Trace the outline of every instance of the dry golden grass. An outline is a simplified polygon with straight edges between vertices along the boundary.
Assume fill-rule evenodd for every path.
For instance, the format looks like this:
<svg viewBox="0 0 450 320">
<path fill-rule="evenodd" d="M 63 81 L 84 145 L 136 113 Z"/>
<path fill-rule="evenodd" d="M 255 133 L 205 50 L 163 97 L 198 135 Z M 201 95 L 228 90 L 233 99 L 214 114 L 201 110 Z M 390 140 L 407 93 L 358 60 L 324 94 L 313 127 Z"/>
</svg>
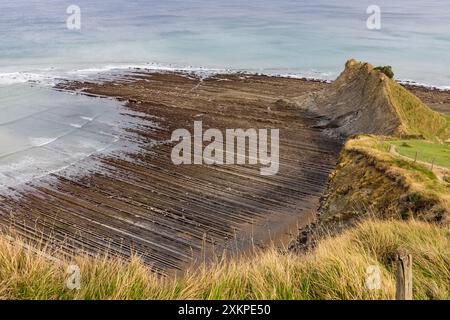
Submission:
<svg viewBox="0 0 450 320">
<path fill-rule="evenodd" d="M 116 259 L 77 257 L 72 260 L 51 261 L 46 257 L 36 253 L 30 248 L 0 237 L 0 298 L 7 299 L 393 299 L 395 284 L 392 258 L 398 247 L 412 252 L 414 263 L 414 299 L 450 299 L 450 230 L 423 222 L 377 221 L 367 221 L 357 227 L 337 237 L 323 240 L 314 252 L 300 256 L 271 249 L 262 251 L 258 250 L 240 258 L 230 259 L 218 259 L 214 263 L 191 270 L 178 279 L 157 277 L 137 257 L 128 262 Z M 365 287 L 366 271 L 370 265 L 378 265 L 382 272 L 382 285 L 380 290 L 370 290 Z M 66 269 L 69 264 L 77 264 L 81 270 L 81 290 L 66 289 Z"/>
</svg>

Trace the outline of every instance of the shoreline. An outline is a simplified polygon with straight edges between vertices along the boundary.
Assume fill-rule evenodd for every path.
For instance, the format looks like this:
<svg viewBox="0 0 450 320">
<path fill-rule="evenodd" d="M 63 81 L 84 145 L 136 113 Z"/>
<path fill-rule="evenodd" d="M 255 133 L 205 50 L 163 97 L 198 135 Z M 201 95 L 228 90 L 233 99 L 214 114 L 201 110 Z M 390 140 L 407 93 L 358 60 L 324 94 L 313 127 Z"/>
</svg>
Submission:
<svg viewBox="0 0 450 320">
<path fill-rule="evenodd" d="M 107 176 L 93 168 L 86 177 L 67 177 L 57 173 L 52 174 L 57 179 L 50 185 L 41 185 L 34 180 L 19 200 L 0 198 L 0 209 L 5 212 L 14 212 L 20 230 L 31 238 L 35 238 L 37 234 L 56 235 L 56 241 L 66 241 L 68 249 L 81 249 L 94 254 L 106 251 L 113 255 L 129 257 L 132 252 L 142 256 L 145 262 L 162 274 L 183 270 L 195 260 L 201 258 L 202 251 L 213 248 L 218 252 L 240 252 L 254 245 L 264 245 L 275 239 L 282 239 L 290 227 L 304 225 L 317 206 L 328 176 L 335 164 L 340 144 L 312 127 L 315 120 L 313 116 L 293 108 L 288 101 L 300 93 L 306 93 L 322 89 L 323 83 L 283 78 L 257 76 L 221 75 L 203 79 L 172 73 L 134 73 L 114 82 L 92 83 L 68 82 L 56 88 L 74 93 L 109 97 L 126 102 L 126 107 L 147 120 L 156 119 L 160 126 L 150 130 L 135 128 L 136 141 L 168 141 L 172 132 L 178 128 L 191 129 L 194 120 L 202 120 L 205 128 L 281 128 L 280 170 L 276 176 L 261 176 L 258 165 L 205 166 L 174 166 L 170 160 L 171 144 L 161 143 L 123 159 L 103 157 L 99 165 L 109 168 L 111 174 Z M 8 217 L 2 217 L 0 224 L 8 224 Z"/>
<path fill-rule="evenodd" d="M 143 139 L 167 140 L 174 129 L 192 126 L 192 122 L 200 117 L 209 128 L 265 127 L 278 126 L 287 132 L 282 138 L 284 165 L 279 176 L 272 179 L 259 177 L 259 168 L 248 166 L 217 167 L 174 167 L 168 158 L 170 151 L 169 145 L 163 144 L 132 156 L 132 161 L 103 158 L 101 164 L 110 166 L 117 174 L 116 178 L 102 176 L 94 170 L 89 176 L 68 178 L 55 174 L 58 182 L 49 187 L 35 186 L 35 191 L 23 195 L 20 202 L 5 198 L 0 207 L 4 211 L 15 211 L 23 225 L 19 227 L 32 238 L 34 233 L 57 234 L 57 239 L 69 239 L 74 250 L 81 249 L 95 254 L 107 249 L 114 255 L 126 257 L 133 252 L 143 255 L 144 260 L 163 274 L 182 270 L 205 252 L 212 253 L 211 249 L 230 252 L 244 252 L 253 246 L 264 246 L 273 241 L 284 244 L 293 238 L 293 233 L 310 222 L 316 211 L 328 180 L 328 174 L 334 170 L 340 148 L 340 143 L 326 137 L 312 125 L 317 121 L 314 115 L 303 113 L 290 103 L 290 99 L 327 88 L 329 84 L 323 81 L 255 75 L 217 75 L 203 79 L 172 72 L 134 72 L 112 82 L 63 82 L 54 89 L 80 94 L 124 100 L 128 109 L 163 120 L 161 129 L 135 132 Z M 450 113 L 450 106 L 445 102 L 448 94 L 415 88 L 434 105 Z M 36 221 L 38 228 L 31 232 L 30 221 Z M 3 218 L 1 224 L 8 223 Z"/>
<path fill-rule="evenodd" d="M 306 75 L 312 72 L 290 73 L 285 73 L 277 71 L 271 72 L 272 68 L 266 68 L 267 71 L 261 70 L 226 68 L 212 68 L 206 67 L 184 66 L 173 64 L 147 63 L 119 63 L 116 65 L 112 64 L 104 65 L 98 67 L 87 65 L 81 68 L 66 70 L 59 70 L 59 73 L 44 73 L 47 72 L 56 72 L 58 68 L 47 68 L 24 71 L 16 71 L 0 72 L 0 84 L 5 85 L 23 83 L 27 84 L 49 82 L 50 85 L 59 85 L 52 81 L 94 81 L 96 77 L 100 78 L 104 75 L 113 75 L 113 77 L 120 77 L 129 74 L 141 72 L 150 73 L 175 73 L 205 77 L 221 75 L 265 76 L 269 77 L 295 79 L 309 81 L 331 83 L 335 80 L 326 76 L 320 77 Z M 409 88 L 424 88 L 428 90 L 444 92 L 450 92 L 450 85 L 436 85 L 418 82 L 413 80 L 394 79 L 399 83 Z M 337 77 L 340 72 L 322 72 L 325 74 L 331 74 Z M 9 83 L 6 79 L 11 78 Z M 114 81 L 114 78 L 109 79 Z"/>
</svg>

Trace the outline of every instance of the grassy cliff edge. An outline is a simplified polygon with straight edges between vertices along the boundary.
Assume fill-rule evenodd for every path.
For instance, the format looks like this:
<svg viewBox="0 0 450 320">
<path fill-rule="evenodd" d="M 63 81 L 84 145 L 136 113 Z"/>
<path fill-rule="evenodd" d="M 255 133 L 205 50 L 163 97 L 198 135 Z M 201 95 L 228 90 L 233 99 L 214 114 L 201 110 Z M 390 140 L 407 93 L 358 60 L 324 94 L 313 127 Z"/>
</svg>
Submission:
<svg viewBox="0 0 450 320">
<path fill-rule="evenodd" d="M 450 245 L 450 230 L 431 224 L 412 220 L 407 222 L 369 220 L 336 237 L 322 240 L 314 251 L 304 255 L 298 255 L 273 249 L 255 252 L 243 257 L 232 259 L 218 259 L 215 263 L 197 268 L 176 279 L 161 278 L 152 273 L 137 257 L 128 262 L 115 259 L 78 257 L 71 260 L 52 261 L 26 247 L 0 237 L 0 298 L 5 299 L 395 299 L 395 282 L 393 256 L 398 248 L 406 249 L 413 254 L 414 299 L 450 299 Z M 81 290 L 70 290 L 66 288 L 67 266 L 71 264 L 77 264 L 81 271 Z M 376 290 L 370 290 L 365 285 L 368 266 L 378 266 L 381 272 L 381 288 Z"/>
</svg>

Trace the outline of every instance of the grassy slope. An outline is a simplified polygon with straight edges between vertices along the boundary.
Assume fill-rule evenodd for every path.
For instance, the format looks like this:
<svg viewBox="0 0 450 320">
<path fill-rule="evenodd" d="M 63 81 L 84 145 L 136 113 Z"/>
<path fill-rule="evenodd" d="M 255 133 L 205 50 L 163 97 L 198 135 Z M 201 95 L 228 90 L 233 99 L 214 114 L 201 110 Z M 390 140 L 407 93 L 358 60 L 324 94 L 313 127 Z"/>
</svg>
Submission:
<svg viewBox="0 0 450 320">
<path fill-rule="evenodd" d="M 417 151 L 417 160 L 430 163 L 434 160 L 434 164 L 444 167 L 450 168 L 450 147 L 445 144 L 441 144 L 433 143 L 421 140 L 398 140 L 390 142 L 396 146 L 396 150 L 402 155 L 414 159 Z"/>
<path fill-rule="evenodd" d="M 386 79 L 388 85 L 386 86 L 390 100 L 397 112 L 399 116 L 405 133 L 411 135 L 420 135 L 429 140 L 436 140 L 445 141 L 450 138 L 450 123 L 449 118 L 437 112 L 432 110 L 427 106 L 417 97 L 406 89 L 391 79 Z"/>
<path fill-rule="evenodd" d="M 395 140 L 394 138 L 373 136 L 369 135 L 363 135 L 347 141 L 345 148 L 366 154 L 372 157 L 385 165 L 393 176 L 398 176 L 404 178 L 409 186 L 417 191 L 422 192 L 427 196 L 439 198 L 448 204 L 450 197 L 449 186 L 439 181 L 435 174 L 431 171 L 429 167 L 419 163 L 415 163 L 411 160 L 401 158 L 393 155 L 389 152 L 390 142 Z"/>
<path fill-rule="evenodd" d="M 390 221 L 367 221 L 359 226 L 337 237 L 323 240 L 314 252 L 301 256 L 280 253 L 274 250 L 256 252 L 248 256 L 226 262 L 218 261 L 211 266 L 203 266 L 177 280 L 169 280 L 156 277 L 136 258 L 129 263 L 117 260 L 95 259 L 80 257 L 73 261 L 53 262 L 22 247 L 0 238 L 0 298 L 19 299 L 381 299 L 393 299 L 395 284 L 392 257 L 398 248 L 409 250 L 414 257 L 414 299 L 426 299 L 431 298 L 450 299 L 450 230 L 430 224 L 412 221 L 408 222 Z M 82 278 L 81 291 L 72 291 L 65 288 L 65 269 L 70 262 L 80 265 Z M 380 290 L 369 290 L 365 287 L 366 271 L 370 265 L 378 265 L 382 273 L 382 286 Z"/>
</svg>

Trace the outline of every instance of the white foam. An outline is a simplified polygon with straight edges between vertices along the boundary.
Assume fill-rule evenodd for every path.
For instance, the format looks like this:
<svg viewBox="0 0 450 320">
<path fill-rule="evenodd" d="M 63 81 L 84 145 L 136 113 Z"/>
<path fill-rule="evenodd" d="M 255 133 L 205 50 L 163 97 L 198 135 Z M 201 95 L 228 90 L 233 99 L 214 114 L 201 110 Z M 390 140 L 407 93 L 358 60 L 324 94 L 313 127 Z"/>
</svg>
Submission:
<svg viewBox="0 0 450 320">
<path fill-rule="evenodd" d="M 444 91 L 448 91 L 450 90 L 450 86 L 444 85 L 432 85 L 425 83 L 419 82 L 413 81 L 415 80 L 406 79 L 402 80 L 398 79 L 397 81 L 402 84 L 428 88 L 429 89 L 436 89 Z"/>
<path fill-rule="evenodd" d="M 47 76 L 43 74 L 24 72 L 13 72 L 9 73 L 0 73 L 0 85 L 8 85 L 24 83 L 33 82 L 37 82 L 42 83 L 51 80 L 53 80 L 52 77 Z"/>
<path fill-rule="evenodd" d="M 29 140 L 32 146 L 37 147 L 39 147 L 47 145 L 57 140 L 59 138 L 55 137 L 50 138 L 46 137 L 30 137 Z"/>
<path fill-rule="evenodd" d="M 67 72 L 67 75 L 72 76 L 89 76 L 95 74 L 102 73 L 106 73 L 112 71 L 116 71 L 134 69 L 144 68 L 145 66 L 146 65 L 134 64 L 119 64 L 117 65 L 113 65 L 97 66 L 86 68 L 71 70 Z"/>
<path fill-rule="evenodd" d="M 142 70 L 150 72 L 172 72 L 183 73 L 187 76 L 192 74 L 203 79 L 219 74 L 245 74 L 250 75 L 254 74 L 290 78 L 326 81 L 331 82 L 339 75 L 335 72 L 320 71 L 312 69 L 293 72 L 278 72 L 273 69 L 245 69 L 215 68 L 187 66 L 172 64 L 148 63 L 131 63 L 127 64 L 121 63 L 96 66 L 90 66 L 77 69 L 67 70 L 58 70 L 51 68 L 45 68 L 28 71 L 24 71 L 0 73 L 0 85 L 7 85 L 25 83 L 36 83 L 46 85 L 53 86 L 63 79 L 67 80 L 96 81 L 112 80 L 129 72 L 138 72 Z M 399 79 L 400 83 L 444 90 L 450 90 L 450 85 L 437 85 L 420 82 L 408 79 Z"/>
</svg>

